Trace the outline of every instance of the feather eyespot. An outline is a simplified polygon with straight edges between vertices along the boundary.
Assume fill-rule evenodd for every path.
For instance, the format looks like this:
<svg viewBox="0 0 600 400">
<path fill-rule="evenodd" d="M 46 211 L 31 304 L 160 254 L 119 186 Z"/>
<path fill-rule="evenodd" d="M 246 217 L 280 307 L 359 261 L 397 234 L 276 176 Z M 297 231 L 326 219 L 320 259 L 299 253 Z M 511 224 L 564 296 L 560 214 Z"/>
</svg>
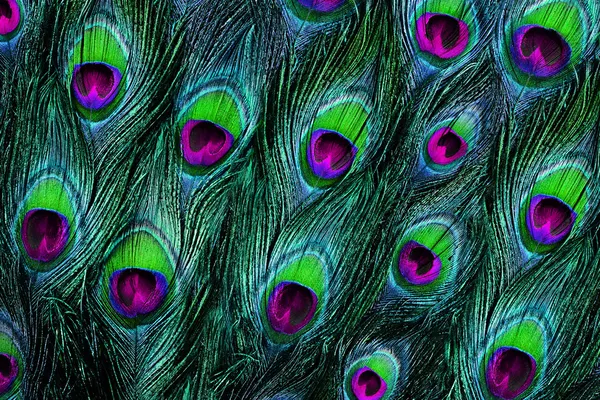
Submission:
<svg viewBox="0 0 600 400">
<path fill-rule="evenodd" d="M 121 72 L 112 65 L 100 62 L 90 62 L 75 65 L 72 82 L 72 89 L 75 99 L 84 107 L 91 110 L 99 110 L 105 107 L 114 100 L 118 92 L 118 88 L 122 79 Z"/>
<path fill-rule="evenodd" d="M 455 64 L 470 53 L 479 39 L 479 24 L 478 17 L 472 4 L 461 0 L 455 1 L 422 1 L 417 4 L 414 12 L 410 17 L 410 31 L 414 49 L 421 59 L 434 68 L 447 68 Z"/>
<path fill-rule="evenodd" d="M 539 77 L 550 77 L 555 75 L 561 71 L 569 63 L 571 56 L 571 49 L 560 33 L 552 29 L 548 29 L 538 25 L 525 25 L 517 29 L 513 36 L 510 49 L 514 62 L 523 72 Z"/>
<path fill-rule="evenodd" d="M 138 268 L 125 268 L 113 272 L 110 278 L 110 299 L 115 310 L 125 317 L 132 318 L 149 314 L 156 310 L 164 301 L 168 292 L 168 283 L 166 277 L 160 272 Z"/>
<path fill-rule="evenodd" d="M 17 32 L 21 22 L 21 9 L 19 3 L 15 0 L 0 0 L 0 35 L 8 38 L 12 37 Z"/>
<path fill-rule="evenodd" d="M 507 69 L 518 84 L 529 86 L 545 86 L 554 84 L 567 76 L 587 52 L 591 26 L 586 9 L 582 7 L 580 3 L 568 0 L 555 0 L 534 4 L 503 22 L 504 27 L 503 48 L 503 60 Z"/>
<path fill-rule="evenodd" d="M 419 172 L 423 171 L 425 175 L 451 174 L 457 172 L 467 160 L 468 156 L 479 146 L 479 138 L 482 125 L 479 107 L 470 105 L 469 107 L 440 114 L 432 121 L 431 125 L 425 127 L 423 140 L 420 151 L 422 160 L 417 167 Z"/>
<path fill-rule="evenodd" d="M 218 82 L 212 82 L 200 88 L 198 92 L 182 108 L 177 125 L 176 137 L 182 161 L 182 168 L 187 174 L 195 176 L 208 174 L 227 160 L 234 153 L 248 126 L 248 114 L 244 99 L 240 91 L 228 85 L 223 85 Z"/>
<path fill-rule="evenodd" d="M 396 285 L 409 293 L 432 294 L 441 293 L 456 277 L 459 261 L 455 258 L 459 250 L 459 230 L 452 226 L 452 220 L 441 216 L 422 221 L 409 228 L 399 240 L 393 252 L 392 272 Z"/>
<path fill-rule="evenodd" d="M 379 400 L 385 395 L 387 388 L 387 384 L 378 374 L 368 367 L 362 367 L 353 374 L 351 385 L 352 391 L 358 400 Z"/>
<path fill-rule="evenodd" d="M 460 159 L 466 155 L 468 151 L 468 143 L 454 130 L 450 127 L 445 126 L 436 130 L 427 142 L 427 154 L 433 163 L 440 165 L 448 165 Z"/>
<path fill-rule="evenodd" d="M 23 356 L 21 352 L 21 344 L 18 336 L 14 336 L 16 332 L 11 329 L 1 317 L 0 320 L 0 353 L 0 395 L 7 398 L 16 393 L 20 386 L 24 373 L 25 369 L 23 365 Z"/>
<path fill-rule="evenodd" d="M 74 106 L 82 117 L 95 122 L 103 120 L 110 116 L 124 97 L 128 82 L 126 71 L 128 63 L 128 49 L 120 32 L 105 21 L 87 28 L 72 49 L 66 71 Z"/>
<path fill-rule="evenodd" d="M 128 326 L 133 326 L 149 323 L 173 295 L 174 287 L 174 280 L 173 261 L 167 246 L 158 233 L 148 229 L 140 229 L 127 234 L 115 244 L 106 263 L 104 276 L 102 282 L 104 297 L 121 320 Z"/>
<path fill-rule="evenodd" d="M 411 240 L 405 244 L 400 252 L 398 265 L 401 275 L 410 283 L 416 285 L 425 285 L 433 282 L 439 276 L 442 266 L 440 258 L 430 249 L 413 240 Z"/>
<path fill-rule="evenodd" d="M 307 23 L 334 23 L 346 17 L 360 6 L 363 0 L 281 0 L 285 7 L 290 12 L 290 16 L 293 16 L 300 21 Z"/>
<path fill-rule="evenodd" d="M 401 372 L 398 361 L 394 355 L 386 350 L 379 350 L 372 352 L 367 352 L 368 355 L 362 357 L 352 362 L 346 371 L 345 384 L 345 399 L 358 400 L 388 400 L 395 397 L 394 395 L 397 390 L 398 381 Z"/>
<path fill-rule="evenodd" d="M 369 129 L 368 122 L 368 110 L 361 102 L 347 98 L 340 98 L 323 107 L 318 113 L 312 124 L 302 137 L 299 156 L 301 173 L 307 185 L 313 188 L 326 188 L 336 183 L 349 173 L 359 161 L 367 146 Z"/>
<path fill-rule="evenodd" d="M 209 167 L 221 160 L 229 151 L 232 147 L 235 139 L 233 135 L 226 129 L 213 122 L 204 120 L 190 120 L 185 123 L 181 133 L 181 150 L 185 161 L 191 165 L 196 166 Z"/>
<path fill-rule="evenodd" d="M 511 347 L 501 347 L 494 352 L 490 358 L 486 370 L 486 383 L 491 393 L 495 396 L 504 399 L 514 399 L 529 388 L 535 376 L 537 367 L 535 359 L 529 354 L 517 348 Z"/>
<path fill-rule="evenodd" d="M 417 19 L 416 26 L 416 37 L 418 45 L 421 51 L 426 52 L 441 59 L 449 59 L 457 57 L 463 53 L 469 43 L 469 30 L 468 26 L 464 21 L 447 14 L 426 12 Z"/>
<path fill-rule="evenodd" d="M 45 175 L 35 183 L 24 198 L 16 220 L 15 233 L 17 244 L 21 252 L 25 257 L 27 265 L 32 269 L 42 271 L 48 271 L 54 268 L 67 256 L 75 241 L 78 221 L 76 209 L 75 195 L 67 182 L 55 175 Z"/>
<path fill-rule="evenodd" d="M 487 391 L 496 398 L 511 400 L 517 398 L 527 397 L 538 383 L 543 372 L 546 359 L 546 331 L 540 322 L 528 317 L 506 327 L 501 328 L 493 340 L 489 344 L 481 362 L 480 371 L 480 380 Z"/>
<path fill-rule="evenodd" d="M 354 144 L 340 133 L 334 131 L 322 129 L 318 129 L 311 133 L 310 142 L 307 151 L 307 159 L 312 172 L 321 179 L 334 179 L 343 176 L 352 166 L 358 150 Z"/>
<path fill-rule="evenodd" d="M 63 251 L 67 244 L 69 236 L 69 222 L 66 216 L 57 211 L 48 209 L 35 208 L 26 212 L 23 222 L 21 232 L 21 237 L 24 248 L 28 256 L 34 260 L 45 263 L 52 261 L 58 257 Z"/>
<path fill-rule="evenodd" d="M 278 284 L 273 290 L 269 298 L 267 308 L 267 316 L 272 328 L 277 332 L 289 335 L 295 334 L 306 326 L 313 319 L 317 307 L 318 299 L 314 291 L 308 287 L 295 282 L 290 282 L 286 281 Z"/>
<path fill-rule="evenodd" d="M 586 212 L 589 197 L 588 188 L 588 173 L 584 167 L 578 163 L 564 162 L 552 165 L 540 173 L 530 192 L 522 202 L 520 214 L 520 227 L 523 244 L 528 251 L 538 253 L 547 253 L 562 243 L 577 230 Z"/>
<path fill-rule="evenodd" d="M 326 288 L 326 275 L 324 263 L 319 256 L 312 254 L 295 255 L 286 261 L 282 261 L 285 265 L 277 271 L 267 285 L 261 297 L 261 318 L 266 331 L 275 343 L 287 343 L 302 335 L 306 334 L 316 323 L 326 304 L 325 294 Z"/>
<path fill-rule="evenodd" d="M 527 226 L 533 239 L 538 242 L 547 245 L 556 243 L 565 239 L 571 232 L 578 214 L 567 204 L 558 198 L 553 196 L 540 195 L 533 196 L 527 216 Z"/>
</svg>

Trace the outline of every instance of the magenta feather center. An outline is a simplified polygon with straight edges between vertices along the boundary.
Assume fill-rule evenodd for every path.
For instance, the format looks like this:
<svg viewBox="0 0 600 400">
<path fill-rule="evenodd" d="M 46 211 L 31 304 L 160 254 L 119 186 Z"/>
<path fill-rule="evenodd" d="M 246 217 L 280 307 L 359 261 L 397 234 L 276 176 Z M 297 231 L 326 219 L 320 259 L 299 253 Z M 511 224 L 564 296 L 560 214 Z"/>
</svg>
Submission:
<svg viewBox="0 0 600 400">
<path fill-rule="evenodd" d="M 466 141 L 452 129 L 449 127 L 442 127 L 434 132 L 427 144 L 427 153 L 433 162 L 440 165 L 447 165 L 465 156 L 468 150 L 468 145 Z"/>
<path fill-rule="evenodd" d="M 15 357 L 5 353 L 0 353 L 0 394 L 4 394 L 10 390 L 11 386 L 17 377 L 19 370 L 18 363 Z"/>
<path fill-rule="evenodd" d="M 550 77 L 560 72 L 569 62 L 571 55 L 571 48 L 560 34 L 554 30 L 548 29 L 538 25 L 525 25 L 517 29 L 513 36 L 510 48 L 511 54 L 516 65 L 523 71 L 528 74 L 538 77 Z"/>
<path fill-rule="evenodd" d="M 429 53 L 442 59 L 450 59 L 458 56 L 463 53 L 467 46 L 469 41 L 469 30 L 467 24 L 463 21 L 446 14 L 432 13 L 426 12 L 417 19 L 416 26 L 416 36 L 417 42 L 421 51 Z"/>
<path fill-rule="evenodd" d="M 529 209 L 527 213 L 526 221 L 528 229 L 533 239 L 538 242 L 545 245 L 552 244 L 559 242 L 566 238 L 570 233 L 576 220 L 577 214 L 571 207 L 556 197 L 541 194 L 533 197 L 531 200 Z"/>
<path fill-rule="evenodd" d="M 21 13 L 20 8 L 16 0 L 0 0 L 0 35 L 7 35 L 13 32 L 18 26 L 20 22 L 21 18 Z"/>
<path fill-rule="evenodd" d="M 415 241 L 411 240 L 404 245 L 400 252 L 398 265 L 401 275 L 410 283 L 416 285 L 425 285 L 434 281 L 439 275 L 441 271 L 441 261 L 437 255 L 427 247 Z"/>
<path fill-rule="evenodd" d="M 517 348 L 511 347 L 501 347 L 494 352 L 489 361 L 485 372 L 487 385 L 491 393 L 495 396 L 502 399 L 514 399 L 524 392 L 531 384 L 535 376 L 536 370 L 536 360 L 530 355 Z"/>
<path fill-rule="evenodd" d="M 387 384 L 378 374 L 368 367 L 365 366 L 357 370 L 352 377 L 351 384 L 352 391 L 358 400 L 379 400 L 385 395 L 387 388 Z"/>
<path fill-rule="evenodd" d="M 358 149 L 351 141 L 341 134 L 334 131 L 322 129 L 316 129 L 311 135 L 307 152 L 308 164 L 315 175 L 324 179 L 332 179 L 340 177 L 350 169 L 355 159 Z"/>
<path fill-rule="evenodd" d="M 40 262 L 48 262 L 57 258 L 63 251 L 67 244 L 69 236 L 69 223 L 66 216 L 54 210 L 37 208 L 30 210 L 25 214 L 21 230 L 21 239 L 25 250 L 29 257 Z"/>
<path fill-rule="evenodd" d="M 105 63 L 99 62 L 87 62 L 89 63 L 78 64 L 74 67 L 72 83 L 72 91 L 75 98 L 81 105 L 90 110 L 99 110 L 111 103 L 117 95 L 119 86 L 122 79 L 121 73 L 117 68 Z"/>
<path fill-rule="evenodd" d="M 168 293 L 169 287 L 166 277 L 162 273 L 151 270 L 139 268 L 125 268 L 113 272 L 109 280 L 109 297 L 114 309 L 120 314 L 128 318 L 133 318 L 149 314 L 156 310 L 164 301 Z"/>
<path fill-rule="evenodd" d="M 184 158 L 190 165 L 207 167 L 213 165 L 223 158 L 232 147 L 235 139 L 229 131 L 222 127 L 210 121 L 202 120 L 188 120 L 182 130 L 180 144 L 181 150 Z"/>
<path fill-rule="evenodd" d="M 273 290 L 269 297 L 267 307 L 267 318 L 272 328 L 277 332 L 289 335 L 296 333 L 305 327 L 313 318 L 315 314 L 318 301 L 316 294 L 313 290 L 296 282 L 285 281 L 278 284 Z"/>
</svg>

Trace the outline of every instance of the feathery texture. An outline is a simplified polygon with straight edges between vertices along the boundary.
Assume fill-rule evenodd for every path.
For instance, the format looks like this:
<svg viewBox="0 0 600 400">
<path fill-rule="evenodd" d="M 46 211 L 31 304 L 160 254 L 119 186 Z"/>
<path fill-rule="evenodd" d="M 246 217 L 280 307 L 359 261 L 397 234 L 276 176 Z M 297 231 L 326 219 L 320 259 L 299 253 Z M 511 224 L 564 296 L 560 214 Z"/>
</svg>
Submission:
<svg viewBox="0 0 600 400">
<path fill-rule="evenodd" d="M 209 0 L 0 0 L 0 166 L 0 399 L 312 399 L 383 400 L 406 399 L 600 399 L 600 66 L 598 44 L 600 5 L 594 0 L 238 0 L 223 2 Z"/>
</svg>

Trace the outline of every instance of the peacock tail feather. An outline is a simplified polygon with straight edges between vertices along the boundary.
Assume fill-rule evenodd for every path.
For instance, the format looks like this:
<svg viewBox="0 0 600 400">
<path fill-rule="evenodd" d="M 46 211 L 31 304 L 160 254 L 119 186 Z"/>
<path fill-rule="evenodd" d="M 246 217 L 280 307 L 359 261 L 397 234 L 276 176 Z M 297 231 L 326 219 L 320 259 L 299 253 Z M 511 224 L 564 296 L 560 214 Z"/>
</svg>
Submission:
<svg viewBox="0 0 600 400">
<path fill-rule="evenodd" d="M 0 399 L 248 399 L 253 400 L 600 399 L 600 65 L 598 49 L 600 6 L 595 0 L 393 0 L 278 0 L 221 2 L 206 0 L 0 0 L 0 375 Z"/>
</svg>

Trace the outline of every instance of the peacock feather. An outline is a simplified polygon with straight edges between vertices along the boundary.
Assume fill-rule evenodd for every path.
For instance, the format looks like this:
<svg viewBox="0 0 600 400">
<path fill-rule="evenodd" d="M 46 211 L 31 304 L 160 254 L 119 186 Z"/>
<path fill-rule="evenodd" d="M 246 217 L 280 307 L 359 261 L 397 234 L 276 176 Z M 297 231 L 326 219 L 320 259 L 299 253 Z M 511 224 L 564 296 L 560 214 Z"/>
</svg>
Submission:
<svg viewBox="0 0 600 400">
<path fill-rule="evenodd" d="M 233 0 L 227 3 L 209 0 L 0 0 L 0 364 L 0 399 L 34 399 L 465 400 L 600 399 L 600 66 L 598 44 L 600 5 L 594 0 Z"/>
</svg>

